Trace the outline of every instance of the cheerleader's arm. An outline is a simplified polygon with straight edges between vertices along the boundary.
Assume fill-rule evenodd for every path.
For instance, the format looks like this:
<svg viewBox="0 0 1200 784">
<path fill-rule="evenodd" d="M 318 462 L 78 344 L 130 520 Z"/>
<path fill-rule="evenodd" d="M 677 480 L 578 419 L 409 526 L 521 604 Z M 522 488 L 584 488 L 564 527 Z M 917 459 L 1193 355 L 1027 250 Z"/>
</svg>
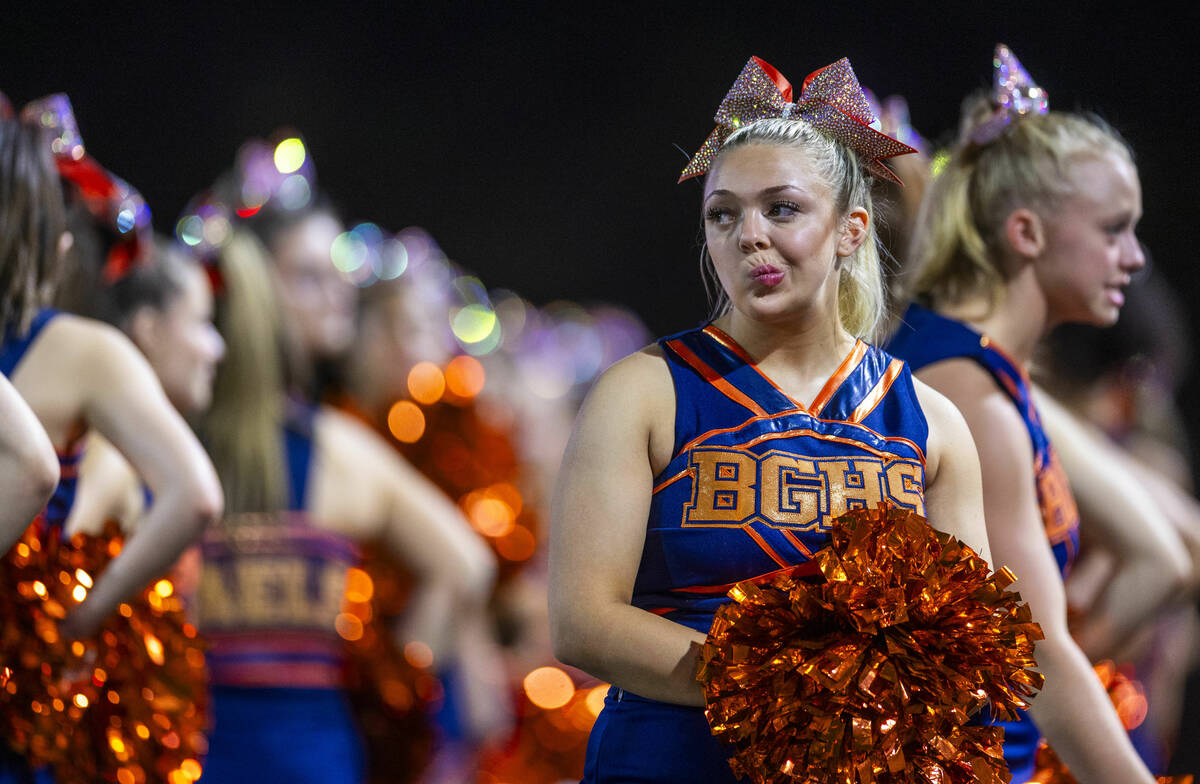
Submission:
<svg viewBox="0 0 1200 784">
<path fill-rule="evenodd" d="M 1093 662 L 1114 655 L 1179 595 L 1192 568 L 1182 540 L 1139 475 L 1132 461 L 1098 433 L 1092 432 L 1046 394 L 1037 398 L 1043 426 L 1052 439 L 1082 514 L 1082 520 L 1116 558 L 1115 568 L 1075 631 L 1076 641 Z"/>
<path fill-rule="evenodd" d="M 643 547 L 651 499 L 655 463 L 670 460 L 674 426 L 674 390 L 666 363 L 649 348 L 614 364 L 595 384 L 581 408 L 561 467 L 551 511 L 549 608 L 554 652 L 561 661 L 643 697 L 678 704 L 701 706 L 705 703 L 700 684 L 695 680 L 698 653 L 706 635 L 630 605 Z"/>
<path fill-rule="evenodd" d="M 59 466 L 54 449 L 45 431 L 32 411 L 6 378 L 0 375 L 0 502 L 0 554 L 6 553 L 30 524 L 52 494 L 59 480 Z"/>
<path fill-rule="evenodd" d="M 150 489 L 155 502 L 139 521 L 137 531 L 100 576 L 85 601 L 74 609 L 61 626 L 64 634 L 77 638 L 90 636 L 117 607 L 163 573 L 223 510 L 222 492 L 211 462 L 188 426 L 167 399 L 158 380 L 143 355 L 118 330 L 99 323 L 64 315 L 50 325 L 41 340 L 60 342 L 64 351 L 74 352 L 83 412 L 87 424 L 106 437 L 122 454 Z"/>
<path fill-rule="evenodd" d="M 925 501 L 927 517 L 933 527 L 950 534 L 969 546 L 987 562 L 992 563 L 984 512 L 981 475 L 979 460 L 970 430 L 958 409 L 940 393 L 921 381 L 915 380 L 914 386 L 929 426 L 929 438 L 927 444 Z"/>
<path fill-rule="evenodd" d="M 1046 685 L 1032 700 L 1030 713 L 1046 739 L 1079 781 L 1095 784 L 1151 784 L 1155 780 L 1138 757 L 1100 681 L 1068 631 L 1064 590 L 1058 566 L 1047 540 L 1036 494 L 1033 458 L 1028 432 L 1017 410 L 981 368 L 968 361 L 939 363 L 944 366 L 922 376 L 958 406 L 972 432 L 983 468 L 983 494 L 988 536 L 996 564 L 1008 566 L 1018 578 L 1013 587 L 1029 605 L 1046 638 L 1036 643 L 1035 656 Z"/>
</svg>

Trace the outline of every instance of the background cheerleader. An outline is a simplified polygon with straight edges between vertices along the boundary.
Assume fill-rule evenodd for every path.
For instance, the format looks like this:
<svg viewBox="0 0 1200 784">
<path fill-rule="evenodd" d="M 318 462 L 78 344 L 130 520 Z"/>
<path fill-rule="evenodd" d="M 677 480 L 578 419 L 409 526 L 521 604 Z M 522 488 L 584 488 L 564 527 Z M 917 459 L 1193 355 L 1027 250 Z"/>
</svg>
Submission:
<svg viewBox="0 0 1200 784">
<path fill-rule="evenodd" d="M 888 347 L 918 370 L 918 375 L 950 398 L 967 418 L 984 466 L 984 496 L 990 540 L 997 558 L 1018 574 L 1017 587 L 1046 634 L 1035 655 L 1047 682 L 1030 710 L 1037 727 L 1029 719 L 1005 725 L 1005 754 L 1016 781 L 1029 777 L 1040 731 L 1082 781 L 1150 782 L 1088 661 L 1068 633 L 1061 577 L 1078 548 L 1078 515 L 1062 469 L 1041 427 L 1024 366 L 1049 325 L 1072 320 L 1103 324 L 1114 322 L 1124 297 L 1119 291 L 1145 262 L 1133 231 L 1141 213 L 1141 191 L 1129 150 L 1108 127 L 1080 116 L 1046 111 L 1046 96 L 1002 45 L 994 59 L 996 91 L 971 117 L 968 131 L 929 190 L 910 263 L 916 265 L 914 290 L 937 311 L 911 306 Z M 1156 576 L 1171 588 L 1187 568 L 1177 554 Z"/>
</svg>

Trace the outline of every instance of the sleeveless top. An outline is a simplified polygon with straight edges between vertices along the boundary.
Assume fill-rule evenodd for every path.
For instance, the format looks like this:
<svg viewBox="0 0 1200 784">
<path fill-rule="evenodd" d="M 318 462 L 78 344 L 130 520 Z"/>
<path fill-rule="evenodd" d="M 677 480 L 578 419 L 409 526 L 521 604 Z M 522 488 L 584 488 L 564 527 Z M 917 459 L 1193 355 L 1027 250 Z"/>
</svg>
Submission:
<svg viewBox="0 0 1200 784">
<path fill-rule="evenodd" d="M 975 361 L 989 373 L 1019 411 L 1029 436 L 1034 459 L 1034 481 L 1047 538 L 1053 550 L 1061 575 L 1065 577 L 1078 552 L 1079 540 L 1079 516 L 1065 473 L 1043 428 L 1032 397 L 1032 385 L 1026 372 L 996 344 L 959 321 L 947 318 L 919 305 L 911 305 L 905 313 L 902 326 L 888 344 L 888 350 L 906 360 L 914 370 L 949 358 L 967 358 Z"/>
<path fill-rule="evenodd" d="M 929 430 L 906 364 L 859 340 L 810 406 L 791 399 L 757 368 L 753 359 L 728 335 L 712 324 L 659 340 L 676 390 L 674 458 L 655 480 L 645 542 L 631 604 L 705 633 L 709 630 L 716 608 L 728 601 L 726 593 L 735 583 L 809 561 L 815 552 L 829 543 L 831 521 L 848 510 L 874 506 L 883 500 L 924 513 L 925 450 Z"/>
<path fill-rule="evenodd" d="M 78 468 L 83 456 L 86 430 L 82 428 L 71 437 L 65 449 L 56 451 L 60 468 L 60 480 L 38 521 L 40 531 L 57 530 L 61 536 L 76 494 L 78 477 Z M 40 309 L 34 317 L 28 329 L 22 336 L 11 329 L 6 332 L 0 344 L 0 373 L 11 379 L 19 364 L 47 324 L 60 313 L 52 309 Z"/>
<path fill-rule="evenodd" d="M 959 321 L 947 318 L 915 303 L 906 311 L 900 328 L 888 344 L 889 350 L 905 358 L 915 370 L 949 358 L 968 358 L 976 362 L 993 377 L 997 385 L 1011 400 L 1020 414 L 1030 438 L 1034 461 L 1034 483 L 1048 543 L 1052 549 L 1061 574 L 1064 578 L 1079 549 L 1079 515 L 1064 472 L 1042 426 L 1032 398 L 1030 380 L 1024 369 L 990 340 Z M 1018 711 L 1018 721 L 996 721 L 986 709 L 972 720 L 1005 728 L 1004 753 L 1015 783 L 1032 775 L 1040 732 L 1026 711 Z"/>
<path fill-rule="evenodd" d="M 283 431 L 289 478 L 289 509 L 277 513 L 231 515 L 206 533 L 201 544 L 204 562 L 199 589 L 199 626 L 211 645 L 207 657 L 213 686 L 339 688 L 345 681 L 345 642 L 339 635 L 339 618 L 345 596 L 347 570 L 361 561 L 358 546 L 340 534 L 314 526 L 304 508 L 312 456 L 314 408 L 293 406 Z"/>
</svg>

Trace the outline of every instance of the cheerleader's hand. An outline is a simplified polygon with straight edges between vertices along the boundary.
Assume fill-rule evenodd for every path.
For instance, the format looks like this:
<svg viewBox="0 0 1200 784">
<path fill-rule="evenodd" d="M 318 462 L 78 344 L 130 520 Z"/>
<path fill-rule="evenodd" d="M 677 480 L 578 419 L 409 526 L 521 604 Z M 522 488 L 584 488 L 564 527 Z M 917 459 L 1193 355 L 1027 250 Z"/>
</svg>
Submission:
<svg viewBox="0 0 1200 784">
<path fill-rule="evenodd" d="M 64 642 L 73 641 L 83 641 L 97 634 L 105 619 L 101 616 L 96 618 L 92 603 L 86 600 L 67 614 L 58 627 L 60 635 Z"/>
</svg>

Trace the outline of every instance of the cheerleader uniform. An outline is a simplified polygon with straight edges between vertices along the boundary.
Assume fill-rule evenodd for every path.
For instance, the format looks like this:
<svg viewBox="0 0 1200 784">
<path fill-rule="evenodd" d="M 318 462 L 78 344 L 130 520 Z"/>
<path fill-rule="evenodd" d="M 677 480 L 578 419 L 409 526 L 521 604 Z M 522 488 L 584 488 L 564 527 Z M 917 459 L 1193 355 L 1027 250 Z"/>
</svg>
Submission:
<svg viewBox="0 0 1200 784">
<path fill-rule="evenodd" d="M 199 591 L 199 624 L 209 643 L 213 727 L 202 779 L 210 784 L 281 782 L 335 784 L 359 784 L 365 775 L 362 743 L 345 694 L 345 644 L 335 627 L 344 600 L 346 570 L 360 561 L 358 546 L 338 534 L 313 526 L 305 511 L 305 497 L 312 458 L 312 409 L 292 411 L 283 434 L 290 481 L 290 508 L 283 513 L 229 517 L 202 541 L 204 562 Z"/>
<path fill-rule="evenodd" d="M 873 507 L 883 501 L 924 513 L 924 464 L 928 428 L 905 363 L 859 340 L 809 407 L 790 398 L 757 369 L 753 359 L 724 332 L 710 325 L 659 340 L 674 383 L 676 402 L 674 457 L 655 481 L 643 552 L 632 596 L 632 605 L 702 632 L 709 631 L 716 608 L 727 602 L 726 592 L 736 583 L 810 561 L 812 555 L 829 543 L 831 521 L 848 510 Z M 607 782 L 736 782 L 728 764 L 728 751 L 711 734 L 702 708 L 658 702 L 612 687 L 589 739 L 584 784 Z"/>
<path fill-rule="evenodd" d="M 60 480 L 42 513 L 33 522 L 42 539 L 51 536 L 62 537 L 66 520 L 73 504 L 77 486 L 78 466 L 83 456 L 85 431 L 82 427 L 70 439 L 65 449 L 56 449 L 60 468 Z M 11 379 L 21 361 L 48 323 L 58 315 L 58 311 L 43 308 L 34 317 L 27 332 L 21 336 L 9 331 L 0 342 L 0 373 Z M 54 784 L 54 775 L 49 767 L 31 769 L 22 757 L 14 752 L 5 744 L 0 744 L 0 784 Z M 11 586 L 5 586 L 3 590 L 11 590 Z"/>
<path fill-rule="evenodd" d="M 905 359 L 915 371 L 939 361 L 954 358 L 967 358 L 975 361 L 992 376 L 998 386 L 1011 400 L 1021 415 L 1030 438 L 1034 461 L 1034 480 L 1048 543 L 1052 549 L 1061 574 L 1064 578 L 1077 554 L 1079 542 L 1079 515 L 1064 472 L 1041 424 L 1031 393 L 1032 385 L 1024 369 L 987 338 L 960 322 L 940 315 L 915 303 L 906 311 L 900 328 L 887 345 L 889 351 Z M 985 712 L 982 720 L 1005 728 L 1004 753 L 1015 783 L 1027 781 L 1033 775 L 1035 755 L 1041 735 L 1026 711 L 1020 711 L 1020 720 L 1013 722 L 991 720 Z"/>
</svg>

